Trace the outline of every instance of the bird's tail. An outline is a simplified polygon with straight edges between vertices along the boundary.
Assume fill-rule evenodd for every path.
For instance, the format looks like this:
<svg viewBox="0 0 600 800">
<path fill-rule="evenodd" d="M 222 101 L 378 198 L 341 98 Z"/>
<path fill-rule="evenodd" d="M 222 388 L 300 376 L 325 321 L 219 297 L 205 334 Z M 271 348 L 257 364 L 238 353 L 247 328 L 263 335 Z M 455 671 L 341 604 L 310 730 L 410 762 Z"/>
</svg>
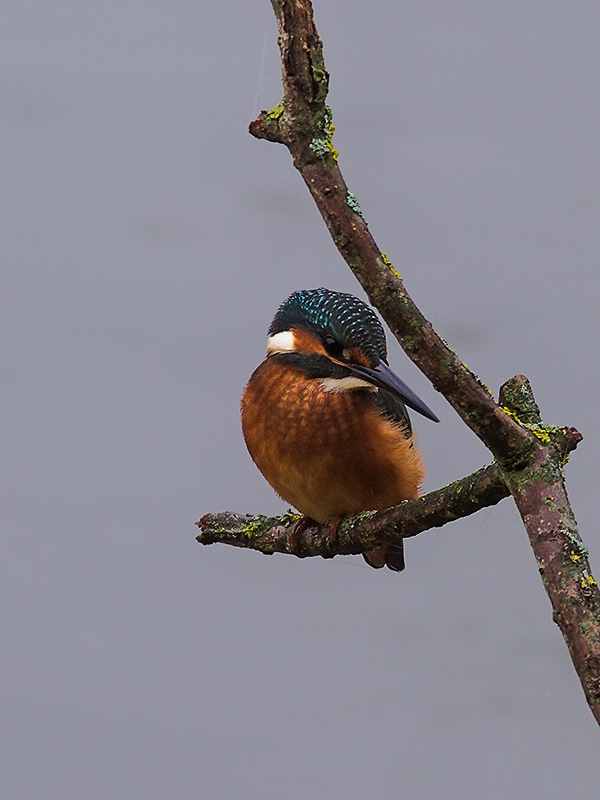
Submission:
<svg viewBox="0 0 600 800">
<path fill-rule="evenodd" d="M 391 545 L 385 544 L 371 551 L 363 553 L 363 557 L 370 566 L 377 569 L 387 566 L 391 570 L 399 572 L 405 570 L 404 548 L 402 540 L 399 544 Z"/>
</svg>

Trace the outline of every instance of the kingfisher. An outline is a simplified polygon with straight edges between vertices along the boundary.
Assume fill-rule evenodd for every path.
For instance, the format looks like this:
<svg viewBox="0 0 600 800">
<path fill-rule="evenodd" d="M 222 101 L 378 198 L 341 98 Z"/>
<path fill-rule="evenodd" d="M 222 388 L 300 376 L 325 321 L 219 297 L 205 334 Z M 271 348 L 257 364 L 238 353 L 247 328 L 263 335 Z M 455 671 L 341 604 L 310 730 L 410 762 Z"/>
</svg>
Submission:
<svg viewBox="0 0 600 800">
<path fill-rule="evenodd" d="M 407 406 L 437 423 L 437 416 L 388 366 L 385 330 L 371 307 L 352 295 L 321 288 L 294 292 L 279 308 L 268 330 L 266 358 L 253 373 L 243 393 L 241 405 L 243 435 L 252 460 L 278 495 L 303 515 L 299 524 L 304 527 L 313 521 L 328 526 L 334 538 L 340 519 L 368 510 L 381 510 L 420 496 L 425 472 L 423 457 L 415 443 Z M 398 572 L 405 568 L 402 546 L 383 545 L 362 555 L 375 568 L 386 566 Z"/>
</svg>

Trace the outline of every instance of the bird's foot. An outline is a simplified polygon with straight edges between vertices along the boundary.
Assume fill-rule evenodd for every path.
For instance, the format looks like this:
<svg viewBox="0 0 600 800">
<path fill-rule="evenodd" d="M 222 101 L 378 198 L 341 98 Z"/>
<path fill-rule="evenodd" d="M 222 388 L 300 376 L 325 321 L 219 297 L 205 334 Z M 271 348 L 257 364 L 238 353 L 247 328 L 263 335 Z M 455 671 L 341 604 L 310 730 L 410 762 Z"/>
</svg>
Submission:
<svg viewBox="0 0 600 800">
<path fill-rule="evenodd" d="M 329 520 L 326 525 L 325 528 L 330 545 L 335 545 L 337 541 L 337 535 L 339 526 L 343 518 L 342 516 L 336 516 Z"/>
<path fill-rule="evenodd" d="M 288 534 L 288 542 L 290 551 L 300 556 L 299 549 L 299 541 L 302 534 L 308 527 L 320 525 L 315 520 L 307 516 L 303 516 L 292 525 Z M 337 534 L 339 526 L 343 518 L 342 516 L 336 516 L 329 520 L 323 527 L 326 534 L 329 545 L 334 546 L 337 540 Z M 330 556 L 333 557 L 334 553 Z"/>
<path fill-rule="evenodd" d="M 307 516 L 303 516 L 293 524 L 288 535 L 288 542 L 291 552 L 298 554 L 299 538 L 304 531 L 309 527 L 317 524 L 313 519 Z"/>
</svg>

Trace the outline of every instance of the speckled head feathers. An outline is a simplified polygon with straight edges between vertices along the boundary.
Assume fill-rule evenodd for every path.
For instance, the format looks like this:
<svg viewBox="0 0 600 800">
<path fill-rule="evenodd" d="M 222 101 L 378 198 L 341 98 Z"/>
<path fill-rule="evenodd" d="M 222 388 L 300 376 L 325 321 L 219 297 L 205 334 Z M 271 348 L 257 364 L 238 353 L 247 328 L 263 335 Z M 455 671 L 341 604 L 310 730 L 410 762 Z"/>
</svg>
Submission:
<svg viewBox="0 0 600 800">
<path fill-rule="evenodd" d="M 384 330 L 379 320 L 371 308 L 353 295 L 337 292 L 324 288 L 295 291 L 279 308 L 269 328 L 269 336 L 298 327 L 306 328 L 321 336 L 330 335 L 345 348 L 359 347 L 374 362 L 387 361 L 387 350 Z"/>
</svg>

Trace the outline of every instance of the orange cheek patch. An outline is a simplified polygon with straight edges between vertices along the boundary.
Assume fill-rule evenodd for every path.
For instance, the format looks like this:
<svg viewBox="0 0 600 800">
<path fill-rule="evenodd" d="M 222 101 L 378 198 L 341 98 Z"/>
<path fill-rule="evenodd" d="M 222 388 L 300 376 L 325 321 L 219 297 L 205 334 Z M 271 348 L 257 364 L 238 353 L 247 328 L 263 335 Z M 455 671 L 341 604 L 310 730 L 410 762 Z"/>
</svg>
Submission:
<svg viewBox="0 0 600 800">
<path fill-rule="evenodd" d="M 342 359 L 338 359 L 329 355 L 326 351 L 320 338 L 313 333 L 304 329 L 297 328 L 293 328 L 292 331 L 294 339 L 294 352 L 307 353 L 325 355 L 332 361 L 343 365 L 347 362 Z M 366 367 L 375 367 L 377 362 L 373 363 L 365 354 L 361 348 L 356 347 L 345 351 L 348 362 L 362 365 Z"/>
<path fill-rule="evenodd" d="M 320 339 L 320 338 L 311 332 L 303 329 L 293 328 L 292 331 L 294 338 L 295 352 L 308 353 L 326 354 L 326 352 Z"/>
<path fill-rule="evenodd" d="M 373 367 L 377 365 L 371 362 L 360 348 L 353 348 L 348 350 L 349 361 L 353 363 L 359 364 L 368 367 Z"/>
</svg>

